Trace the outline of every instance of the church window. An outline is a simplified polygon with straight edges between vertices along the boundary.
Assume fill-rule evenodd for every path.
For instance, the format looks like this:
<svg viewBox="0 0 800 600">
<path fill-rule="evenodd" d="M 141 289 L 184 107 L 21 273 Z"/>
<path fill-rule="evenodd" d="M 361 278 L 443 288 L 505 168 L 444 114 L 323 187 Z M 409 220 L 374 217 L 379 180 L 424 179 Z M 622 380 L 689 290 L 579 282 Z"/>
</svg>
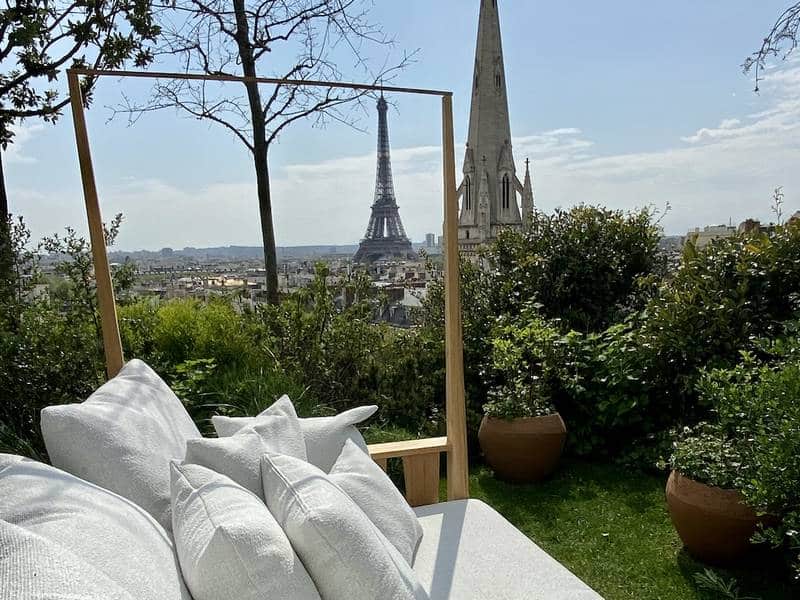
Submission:
<svg viewBox="0 0 800 600">
<path fill-rule="evenodd" d="M 503 175 L 502 182 L 501 192 L 502 204 L 502 209 L 506 210 L 510 208 L 511 192 L 511 186 L 510 179 L 507 173 Z"/>
<path fill-rule="evenodd" d="M 466 231 L 466 239 L 469 239 L 470 237 L 470 231 L 468 228 Z"/>
<path fill-rule="evenodd" d="M 464 196 L 465 206 L 466 210 L 472 210 L 471 184 L 471 180 L 468 175 L 465 180 L 465 185 Z"/>
<path fill-rule="evenodd" d="M 496 87 L 499 88 L 500 88 L 502 84 L 501 76 L 498 72 L 498 74 L 496 74 L 495 79 Z"/>
</svg>

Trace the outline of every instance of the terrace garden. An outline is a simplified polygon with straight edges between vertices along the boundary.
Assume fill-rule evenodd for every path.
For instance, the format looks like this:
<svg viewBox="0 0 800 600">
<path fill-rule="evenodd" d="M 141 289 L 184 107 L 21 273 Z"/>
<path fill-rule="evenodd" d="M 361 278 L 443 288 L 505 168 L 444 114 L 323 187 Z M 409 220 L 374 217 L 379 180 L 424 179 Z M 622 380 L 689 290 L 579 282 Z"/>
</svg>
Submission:
<svg viewBox="0 0 800 600">
<path fill-rule="evenodd" d="M 464 261 L 461 270 L 472 494 L 488 503 L 607 598 L 789 598 L 800 593 L 795 583 L 800 572 L 800 420 L 796 399 L 800 390 L 800 262 L 800 223 L 785 223 L 773 231 L 742 234 L 697 250 L 690 242 L 679 256 L 660 251 L 658 217 L 650 210 L 626 213 L 582 205 L 568 211 L 536 215 L 527 233 L 507 232 L 476 262 Z M 314 283 L 274 304 L 243 310 L 230 294 L 209 301 L 140 299 L 126 293 L 136 269 L 130 265 L 115 273 L 125 356 L 143 358 L 168 380 L 204 433 L 211 432 L 211 415 L 255 415 L 286 392 L 304 416 L 327 414 L 367 403 L 381 407 L 365 434 L 370 442 L 440 435 L 443 431 L 444 379 L 443 289 L 433 285 L 409 331 L 374 322 L 383 300 L 363 275 L 342 276 L 335 285 L 322 264 Z M 13 222 L 15 279 L 4 287 L 0 321 L 0 450 L 47 460 L 39 429 L 39 411 L 47 405 L 83 401 L 105 378 L 88 244 L 71 231 L 45 240 L 34 252 L 23 222 Z M 670 520 L 663 491 L 671 467 L 707 485 L 738 490 L 755 513 L 771 517 L 755 532 L 747 561 L 723 570 L 694 560 L 685 550 Z M 568 430 L 564 459 L 556 472 L 544 482 L 520 485 L 499 482 L 482 458 L 476 435 L 485 409 L 498 418 L 537 414 L 544 404 L 561 414 Z M 57 280 L 45 281 L 38 267 L 39 252 L 61 255 Z M 36 283 L 49 283 L 49 295 L 31 295 Z M 108 227 L 107 240 L 112 245 L 121 220 Z"/>
</svg>

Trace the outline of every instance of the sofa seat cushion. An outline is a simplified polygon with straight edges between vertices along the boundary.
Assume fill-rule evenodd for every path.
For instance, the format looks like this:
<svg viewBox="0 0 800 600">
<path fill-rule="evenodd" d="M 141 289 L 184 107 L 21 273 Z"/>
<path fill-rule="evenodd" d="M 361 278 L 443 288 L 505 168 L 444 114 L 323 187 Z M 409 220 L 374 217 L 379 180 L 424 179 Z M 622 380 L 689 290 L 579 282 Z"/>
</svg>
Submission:
<svg viewBox="0 0 800 600">
<path fill-rule="evenodd" d="M 0 598 L 11 600 L 136 600 L 132 596 L 107 577 L 60 546 L 38 535 L 0 519 Z"/>
<path fill-rule="evenodd" d="M 603 600 L 600 596 L 569 571 L 530 540 L 496 511 L 479 500 L 461 500 L 416 508 L 415 512 L 418 516 L 424 535 L 417 551 L 413 568 L 432 600 L 596 600 Z"/>
<path fill-rule="evenodd" d="M 0 519 L 46 540 L 49 547 L 60 547 L 82 565 L 90 567 L 86 572 L 95 571 L 136 600 L 192 600 L 184 585 L 171 537 L 147 512 L 127 499 L 45 464 L 14 455 L 0 454 Z M 29 577 L 33 577 L 38 567 L 39 554 L 30 553 L 15 558 L 17 571 L 25 577 L 23 563 L 27 563 Z M 9 600 L 17 596 L 3 596 L 6 574 L 0 573 L 0 600 Z M 44 547 L 37 539 L 31 547 L 41 551 Z M 67 569 L 67 559 L 62 553 L 59 559 Z M 109 592 L 109 599 L 120 596 Z M 15 583 L 25 586 L 25 580 Z"/>
</svg>

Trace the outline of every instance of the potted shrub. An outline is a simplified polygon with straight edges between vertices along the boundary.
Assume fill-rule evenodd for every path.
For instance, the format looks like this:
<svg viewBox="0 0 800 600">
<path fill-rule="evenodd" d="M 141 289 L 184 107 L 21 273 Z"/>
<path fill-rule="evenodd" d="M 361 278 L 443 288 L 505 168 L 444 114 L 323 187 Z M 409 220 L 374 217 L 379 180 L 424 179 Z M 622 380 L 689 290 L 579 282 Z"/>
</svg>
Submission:
<svg viewBox="0 0 800 600">
<path fill-rule="evenodd" d="M 566 436 L 566 426 L 539 384 L 519 382 L 492 390 L 484 407 L 484 416 L 479 429 L 479 442 L 487 462 L 494 470 L 497 477 L 511 482 L 533 482 L 545 478 L 556 468 L 562 453 Z"/>
<path fill-rule="evenodd" d="M 711 408 L 714 420 L 689 432 L 676 442 L 671 462 L 673 470 L 667 485 L 667 499 L 672 520 L 688 551 L 698 558 L 711 562 L 730 561 L 742 556 L 748 549 L 751 541 L 763 541 L 785 552 L 800 576 L 800 409 L 800 367 L 794 351 L 790 361 L 769 365 L 758 364 L 747 354 L 743 363 L 734 369 L 711 371 L 700 383 L 700 399 Z"/>
<path fill-rule="evenodd" d="M 726 563 L 741 557 L 749 550 L 751 539 L 758 529 L 761 520 L 755 510 L 749 506 L 741 492 L 742 457 L 738 455 L 735 445 L 710 426 L 706 426 L 676 443 L 671 462 L 672 470 L 666 486 L 666 497 L 671 519 L 688 552 L 698 559 L 712 563 Z"/>
</svg>

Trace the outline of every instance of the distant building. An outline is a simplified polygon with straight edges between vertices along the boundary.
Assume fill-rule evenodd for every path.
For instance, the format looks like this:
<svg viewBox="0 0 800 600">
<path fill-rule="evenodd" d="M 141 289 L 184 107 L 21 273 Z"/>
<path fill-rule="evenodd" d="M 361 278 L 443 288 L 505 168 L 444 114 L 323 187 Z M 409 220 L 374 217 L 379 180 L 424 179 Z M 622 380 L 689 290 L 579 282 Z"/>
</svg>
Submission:
<svg viewBox="0 0 800 600">
<path fill-rule="evenodd" d="M 427 233 L 425 237 L 425 247 L 428 248 L 432 248 L 436 247 L 436 238 L 435 234 L 431 233 Z"/>
<path fill-rule="evenodd" d="M 740 224 L 738 228 L 738 233 L 765 233 L 770 234 L 775 231 L 776 225 L 772 223 L 763 226 L 759 220 L 751 219 L 747 219 Z"/>
<path fill-rule="evenodd" d="M 697 249 L 702 249 L 714 240 L 728 238 L 734 236 L 737 232 L 737 228 L 730 225 L 714 225 L 704 227 L 703 229 L 697 228 L 688 232 L 686 238 L 687 242 L 691 241 Z"/>
</svg>

